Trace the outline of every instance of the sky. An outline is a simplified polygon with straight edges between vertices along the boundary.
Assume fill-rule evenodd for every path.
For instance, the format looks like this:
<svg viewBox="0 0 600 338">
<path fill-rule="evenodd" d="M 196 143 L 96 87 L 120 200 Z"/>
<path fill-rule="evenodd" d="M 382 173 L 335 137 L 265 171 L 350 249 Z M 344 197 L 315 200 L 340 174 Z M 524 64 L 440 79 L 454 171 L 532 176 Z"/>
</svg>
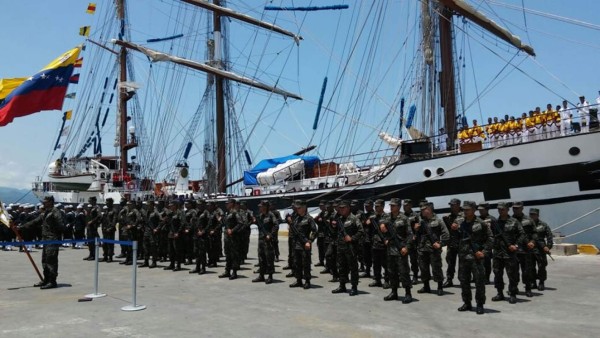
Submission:
<svg viewBox="0 0 600 338">
<path fill-rule="evenodd" d="M 526 77 L 513 69 L 505 82 L 495 87 L 493 93 L 484 95 L 481 101 L 473 104 L 468 98 L 465 102 L 469 107 L 466 113 L 469 118 L 486 119 L 490 116 L 518 113 L 551 102 L 555 105 L 564 97 L 574 102 L 579 95 L 585 95 L 593 102 L 598 94 L 600 73 L 600 31 L 598 27 L 588 28 L 536 15 L 531 12 L 525 13 L 508 8 L 504 4 L 521 6 L 522 0 L 487 1 L 471 0 L 470 2 L 484 11 L 500 15 L 507 19 L 499 22 L 514 31 L 535 48 L 537 55 L 536 59 L 519 56 L 519 68 L 528 74 Z M 19 0 L 0 0 L 0 28 L 3 38 L 0 54 L 0 78 L 25 77 L 35 73 L 59 55 L 84 41 L 78 34 L 79 27 L 92 24 L 96 18 L 84 13 L 89 1 L 73 0 Z M 19 118 L 7 126 L 0 128 L 0 186 L 29 189 L 36 176 L 43 176 L 51 159 L 49 155 L 56 139 L 62 116 L 61 111 L 50 111 Z M 323 61 L 319 54 L 324 52 L 333 41 L 324 33 L 330 30 L 328 21 L 348 13 L 322 13 L 309 14 L 307 23 L 303 25 L 300 32 L 305 38 L 298 52 L 304 58 L 289 73 L 298 77 L 298 83 L 287 89 L 300 91 L 307 99 L 301 103 L 294 103 L 285 117 L 293 127 L 310 128 L 323 77 L 334 75 L 339 66 Z M 600 25 L 600 0 L 524 0 L 525 7 L 530 9 Z M 469 85 L 464 91 L 473 96 L 473 92 L 482 92 L 501 67 L 489 62 L 489 52 L 476 46 L 469 52 L 483 55 L 471 64 L 477 71 L 474 75 L 466 71 L 465 82 L 478 83 Z M 258 157 L 285 155 L 297 151 L 299 146 L 305 145 L 310 135 L 284 129 L 280 134 L 291 139 L 287 147 L 273 145 L 254 154 Z M 150 19 L 161 14 L 150 6 L 142 7 L 136 15 Z M 232 7 L 242 2 L 243 8 L 258 7 L 263 1 L 230 1 Z M 347 3 L 354 7 L 354 1 L 327 1 L 327 4 Z M 308 1 L 294 1 L 294 5 L 316 3 Z M 287 18 L 282 14 L 282 23 L 293 22 L 292 18 Z M 154 0 L 130 0 L 134 3 L 148 3 Z M 389 0 L 394 3 L 417 0 Z M 538 79 L 546 88 L 531 80 Z M 279 1 L 288 6 L 291 1 Z M 527 32 L 521 30 L 525 25 L 529 28 Z M 69 92 L 76 91 L 76 87 L 70 87 Z M 400 24 L 404 17 L 399 15 Z"/>
</svg>

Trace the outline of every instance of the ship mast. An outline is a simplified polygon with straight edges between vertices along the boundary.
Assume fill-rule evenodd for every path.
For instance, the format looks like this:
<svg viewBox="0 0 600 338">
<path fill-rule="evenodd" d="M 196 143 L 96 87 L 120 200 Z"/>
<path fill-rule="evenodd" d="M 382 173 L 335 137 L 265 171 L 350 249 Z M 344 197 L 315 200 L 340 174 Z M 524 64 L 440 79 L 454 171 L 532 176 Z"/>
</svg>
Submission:
<svg viewBox="0 0 600 338">
<path fill-rule="evenodd" d="M 225 193 L 226 189 L 227 170 L 226 165 L 225 120 L 225 114 L 224 93 L 223 86 L 224 82 L 222 77 L 216 75 L 215 80 L 216 116 L 217 154 L 217 174 L 218 192 Z M 213 33 L 214 45 L 214 66 L 218 69 L 223 69 L 222 64 L 221 55 L 222 51 L 221 20 L 221 15 L 216 10 L 213 14 L 213 23 L 214 29 Z M 220 6 L 220 1 L 218 0 L 214 0 L 215 6 Z"/>
<path fill-rule="evenodd" d="M 128 129 L 127 127 L 128 117 L 127 102 L 133 95 L 124 85 L 127 80 L 127 49 L 122 46 L 119 51 L 119 57 L 120 71 L 119 80 L 121 85 L 119 87 L 119 103 L 118 107 L 119 115 L 119 142 L 120 158 L 121 174 L 124 175 L 127 173 L 128 161 L 128 150 L 137 146 L 137 141 L 133 138 L 128 142 L 127 133 Z M 125 34 L 125 0 L 116 0 L 117 12 L 117 17 L 120 21 L 120 31 L 119 35 L 123 38 Z"/>
</svg>

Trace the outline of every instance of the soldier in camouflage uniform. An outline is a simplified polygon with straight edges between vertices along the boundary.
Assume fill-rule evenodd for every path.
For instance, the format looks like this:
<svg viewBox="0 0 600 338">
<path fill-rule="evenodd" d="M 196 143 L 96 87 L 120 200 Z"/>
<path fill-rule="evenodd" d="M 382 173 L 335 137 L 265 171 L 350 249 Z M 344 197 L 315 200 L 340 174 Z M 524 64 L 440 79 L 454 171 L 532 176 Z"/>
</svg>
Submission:
<svg viewBox="0 0 600 338">
<path fill-rule="evenodd" d="M 328 226 L 326 222 L 327 206 L 327 200 L 321 200 L 319 204 L 320 211 L 315 220 L 318 228 L 317 233 L 317 240 L 318 256 L 319 262 L 314 267 L 325 266 L 325 255 L 327 247 L 326 246 L 326 241 L 325 239 Z"/>
<path fill-rule="evenodd" d="M 147 205 L 146 220 L 144 223 L 143 236 L 144 246 L 143 244 L 144 254 L 144 263 L 139 267 L 144 267 L 155 268 L 157 265 L 159 232 L 161 225 L 161 217 L 159 212 L 155 208 L 155 203 L 152 201 L 148 201 Z M 152 265 L 149 264 L 150 257 L 152 257 Z"/>
<path fill-rule="evenodd" d="M 391 287 L 391 292 L 388 296 L 384 297 L 384 301 L 398 300 L 398 294 L 397 292 L 400 281 L 405 291 L 405 296 L 401 303 L 407 304 L 412 302 L 411 283 L 409 272 L 408 257 L 409 250 L 412 245 L 413 239 L 412 226 L 408 223 L 408 219 L 400 210 L 401 201 L 397 198 L 392 198 L 390 202 L 390 212 L 384 222 L 380 223 L 380 231 L 383 235 L 385 245 L 387 249 L 387 256 L 388 270 Z"/>
<path fill-rule="evenodd" d="M 184 260 L 182 235 L 186 226 L 185 219 L 185 213 L 180 208 L 180 202 L 177 200 L 172 200 L 169 204 L 170 212 L 171 210 L 170 217 L 167 221 L 169 232 L 168 234 L 169 244 L 170 266 L 163 268 L 166 270 L 181 271 L 181 265 Z"/>
<path fill-rule="evenodd" d="M 416 238 L 414 227 L 418 220 L 419 219 L 418 214 L 413 211 L 413 203 L 412 199 L 404 199 L 403 204 L 403 208 L 404 214 L 408 219 L 408 221 L 412 228 L 413 236 L 413 243 Z M 415 241 L 414 245 L 410 245 L 409 251 L 410 267 L 413 275 L 412 284 L 416 284 L 418 281 L 419 272 L 418 253 L 416 242 Z"/>
<path fill-rule="evenodd" d="M 350 203 L 350 209 L 352 214 L 358 218 L 361 223 L 363 222 L 363 209 L 360 205 L 359 200 L 351 200 Z M 359 264 L 359 272 L 365 272 L 365 266 L 363 253 L 364 237 L 360 241 L 358 250 L 356 252 L 357 260 Z"/>
<path fill-rule="evenodd" d="M 292 213 L 285 216 L 285 221 L 288 226 L 288 265 L 282 268 L 284 270 L 292 270 L 285 276 L 288 278 L 296 276 L 293 271 L 295 265 L 294 260 L 294 237 L 289 235 L 289 229 L 297 215 L 295 204 L 291 204 Z"/>
<path fill-rule="evenodd" d="M 158 254 L 160 262 L 167 262 L 169 255 L 168 222 L 171 216 L 171 212 L 169 208 L 165 205 L 166 203 L 164 199 L 160 199 L 158 203 L 156 210 L 160 216 L 160 225 L 158 233 Z"/>
<path fill-rule="evenodd" d="M 547 278 L 547 274 L 546 267 L 548 263 L 547 258 L 547 254 L 549 254 L 553 246 L 553 235 L 551 230 L 547 223 L 539 219 L 539 209 L 535 208 L 530 208 L 529 215 L 533 224 L 534 234 L 533 239 L 534 243 L 534 263 L 532 267 L 534 271 L 534 275 L 539 280 L 538 289 L 540 291 L 545 291 L 545 282 Z M 535 272 L 535 264 L 537 264 L 537 275 Z"/>
<path fill-rule="evenodd" d="M 86 220 L 86 229 L 87 239 L 92 241 L 88 242 L 89 255 L 82 260 L 95 260 L 95 244 L 94 239 L 99 236 L 98 229 L 101 225 L 102 215 L 101 209 L 99 207 L 96 203 L 97 202 L 96 197 L 91 196 L 88 201 L 92 207 L 89 208 Z"/>
<path fill-rule="evenodd" d="M 209 247 L 208 256 L 208 267 L 216 267 L 220 257 L 221 247 L 222 221 L 223 215 L 223 211 L 215 205 L 215 203 L 210 200 L 207 204 L 207 210 L 209 211 L 208 240 Z"/>
<path fill-rule="evenodd" d="M 64 227 L 61 214 L 54 206 L 54 199 L 51 195 L 44 198 L 43 202 L 44 206 L 44 212 L 39 214 L 36 218 L 29 221 L 17 227 L 14 225 L 18 230 L 27 229 L 35 230 L 39 227 L 42 235 L 42 240 L 60 240 Z M 40 282 L 33 285 L 42 289 L 49 289 L 58 287 L 56 281 L 58 273 L 58 262 L 59 244 L 45 244 L 42 250 L 42 261 L 44 280 Z"/>
<path fill-rule="evenodd" d="M 236 200 L 232 198 L 227 201 L 227 213 L 225 214 L 224 223 L 225 235 L 224 246 L 226 258 L 226 263 L 225 272 L 218 277 L 220 278 L 229 278 L 230 280 L 237 279 L 237 272 L 240 267 L 240 254 L 239 250 L 240 246 L 240 232 L 244 225 L 236 207 Z"/>
<path fill-rule="evenodd" d="M 274 266 L 274 256 L 275 254 L 273 242 L 275 235 L 278 231 L 278 221 L 275 215 L 269 211 L 269 202 L 265 200 L 260 202 L 259 207 L 259 214 L 256 220 L 259 234 L 258 235 L 259 240 L 258 245 L 259 271 L 259 276 L 251 282 L 264 282 L 269 285 L 273 282 Z M 269 275 L 267 279 L 264 278 L 265 274 Z"/>
<path fill-rule="evenodd" d="M 475 296 L 476 302 L 476 313 L 479 315 L 484 314 L 485 294 L 485 270 L 483 263 L 485 255 L 491 255 L 493 243 L 493 235 L 489 228 L 485 225 L 481 219 L 475 216 L 476 203 L 471 201 L 464 201 L 463 206 L 464 218 L 459 225 L 459 271 L 461 275 L 459 279 L 461 283 L 461 293 L 464 304 L 457 311 L 472 311 L 471 298 L 472 300 L 471 283 L 472 274 L 475 278 L 476 292 Z"/>
<path fill-rule="evenodd" d="M 385 200 L 379 199 L 374 202 L 375 207 L 375 211 L 365 223 L 365 234 L 367 235 L 371 234 L 371 240 L 373 267 L 373 282 L 369 284 L 369 287 L 382 287 L 384 286 L 381 281 L 382 277 L 382 268 L 385 272 L 386 285 L 389 277 L 387 270 L 387 259 L 386 247 L 384 243 L 384 239 L 378 228 L 381 221 L 385 220 L 387 216 L 384 212 L 384 208 Z"/>
<path fill-rule="evenodd" d="M 194 246 L 192 225 L 196 222 L 197 213 L 195 200 L 189 199 L 184 202 L 185 210 L 185 222 L 186 226 L 185 226 L 182 238 L 184 250 L 184 259 L 185 265 L 189 265 L 193 264 L 194 252 Z"/>
<path fill-rule="evenodd" d="M 497 223 L 497 219 L 489 214 L 489 203 L 483 202 L 478 204 L 478 208 L 479 216 L 487 227 L 493 230 L 491 225 Z M 492 270 L 492 259 L 491 254 L 485 257 L 484 266 L 486 279 L 486 284 L 491 284 L 490 279 L 491 274 Z"/>
<path fill-rule="evenodd" d="M 125 241 L 129 240 L 129 239 L 125 230 L 126 224 L 126 216 L 128 212 L 127 201 L 125 198 L 122 198 L 119 203 L 119 209 L 117 212 L 117 228 L 120 241 Z M 126 258 L 129 251 L 132 247 L 120 244 L 120 250 L 121 250 L 120 254 L 115 257 L 117 258 Z"/>
<path fill-rule="evenodd" d="M 240 254 L 241 264 L 245 264 L 245 261 L 248 257 L 249 248 L 251 232 L 251 224 L 255 223 L 253 212 L 247 208 L 247 205 L 245 201 L 241 201 L 239 204 L 239 212 L 241 217 L 244 224 L 243 228 L 240 231 Z"/>
<path fill-rule="evenodd" d="M 312 243 L 315 239 L 317 235 L 317 227 L 315 221 L 307 212 L 306 202 L 302 200 L 296 200 L 294 204 L 296 215 L 292 221 L 289 233 L 293 243 L 293 261 L 295 265 L 293 271 L 297 282 L 290 284 L 290 288 L 302 286 L 305 289 L 310 289 L 311 273 L 311 265 Z M 302 282 L 303 278 L 305 281 L 304 285 Z"/>
<path fill-rule="evenodd" d="M 144 229 L 146 225 L 147 218 L 147 214 L 146 205 L 149 203 L 146 201 L 141 201 L 139 198 L 136 202 L 136 208 L 140 214 L 140 218 L 138 223 L 135 229 L 135 233 L 134 237 L 138 244 L 137 251 L 137 259 L 142 261 L 145 252 L 144 245 Z"/>
<path fill-rule="evenodd" d="M 373 236 L 376 231 L 374 226 L 369 226 L 367 222 L 375 212 L 373 206 L 373 200 L 366 200 L 364 204 L 365 208 L 365 212 L 362 214 L 361 220 L 365 234 L 363 240 L 362 249 L 362 253 L 363 261 L 365 266 L 364 273 L 359 276 L 362 278 L 371 277 L 372 259 L 372 240 Z"/>
<path fill-rule="evenodd" d="M 326 239 L 327 247 L 326 255 L 326 259 L 327 267 L 320 273 L 329 273 L 332 275 L 332 279 L 328 282 L 339 282 L 339 277 L 337 265 L 337 251 L 338 247 L 337 242 L 337 229 L 332 222 L 338 217 L 337 209 L 339 201 L 335 200 L 329 202 L 327 206 L 327 214 L 326 221 L 328 228 Z"/>
<path fill-rule="evenodd" d="M 339 211 L 338 218 L 333 220 L 332 223 L 335 226 L 337 235 L 337 260 L 340 286 L 332 291 L 333 294 L 347 292 L 346 285 L 348 281 L 348 276 L 350 273 L 350 280 L 352 287 L 349 293 L 350 296 L 356 296 L 358 293 L 357 287 L 359 279 L 358 272 L 358 259 L 357 252 L 360 248 L 361 239 L 364 237 L 364 230 L 360 221 L 357 217 L 350 212 L 348 201 L 342 201 L 338 203 Z"/>
<path fill-rule="evenodd" d="M 525 287 L 525 293 L 527 297 L 533 297 L 532 288 L 534 287 L 535 281 L 534 263 L 535 235 L 534 226 L 532 221 L 528 216 L 523 213 L 523 203 L 518 201 L 512 203 L 513 217 L 518 220 L 521 224 L 525 233 L 526 240 L 528 244 L 524 246 L 519 247 L 519 251 L 517 253 L 518 261 L 521 271 L 521 275 L 522 281 Z"/>
<path fill-rule="evenodd" d="M 452 198 L 449 204 L 451 210 L 450 214 L 442 218 L 449 232 L 450 237 L 448 242 L 446 256 L 447 269 L 446 274 L 446 281 L 443 285 L 444 288 L 453 286 L 453 280 L 455 273 L 459 247 L 459 225 L 463 220 L 464 216 L 460 206 L 461 201 L 456 198 Z"/>
<path fill-rule="evenodd" d="M 208 246 L 208 239 L 209 225 L 211 216 L 209 211 L 207 210 L 205 200 L 200 200 L 198 204 L 198 217 L 195 218 L 195 222 L 192 224 L 192 228 L 194 241 L 194 250 L 196 258 L 196 267 L 188 273 L 195 273 L 202 274 L 206 273 Z"/>
<path fill-rule="evenodd" d="M 111 198 L 106 198 L 106 210 L 103 214 L 102 219 L 102 231 L 103 239 L 114 240 L 115 238 L 117 217 L 117 213 L 114 208 L 114 200 Z M 102 243 L 103 251 L 103 258 L 101 261 L 109 262 L 113 262 L 114 250 L 114 243 Z"/>
<path fill-rule="evenodd" d="M 137 232 L 138 227 L 142 224 L 142 216 L 138 209 L 135 207 L 135 203 L 130 200 L 127 203 L 127 207 L 125 210 L 125 220 L 123 233 L 124 237 L 131 241 L 136 240 Z M 126 260 L 119 264 L 132 265 L 133 263 L 133 251 L 130 247 L 127 251 Z"/>
<path fill-rule="evenodd" d="M 275 204 L 270 204 L 269 207 L 270 211 L 273 213 L 277 220 L 277 227 L 279 230 L 279 224 L 283 223 L 283 220 L 280 213 L 276 208 Z M 279 247 L 278 232 L 274 238 L 273 246 L 274 245 L 275 262 L 279 262 L 280 258 L 279 260 L 280 254 Z"/>
<path fill-rule="evenodd" d="M 514 305 L 517 301 L 516 297 L 518 290 L 519 274 L 517 258 L 517 251 L 519 246 L 525 245 L 525 235 L 520 222 L 508 214 L 508 203 L 503 202 L 499 202 L 497 207 L 499 215 L 497 221 L 490 222 L 490 227 L 494 237 L 493 259 L 494 281 L 495 288 L 497 289 L 497 295 L 492 298 L 492 301 L 501 301 L 505 299 L 504 292 L 504 280 L 503 275 L 505 269 L 509 282 L 509 302 Z"/>
<path fill-rule="evenodd" d="M 436 216 L 430 203 L 425 202 L 421 204 L 421 218 L 415 218 L 413 226 L 416 244 L 419 257 L 419 262 L 421 273 L 421 279 L 423 283 L 423 287 L 416 292 L 421 293 L 428 293 L 432 291 L 429 283 L 433 275 L 434 282 L 437 282 L 437 293 L 439 296 L 443 295 L 443 279 L 442 260 L 441 256 L 442 252 L 442 247 L 445 246 L 449 239 L 449 234 L 447 229 L 445 223 Z"/>
</svg>

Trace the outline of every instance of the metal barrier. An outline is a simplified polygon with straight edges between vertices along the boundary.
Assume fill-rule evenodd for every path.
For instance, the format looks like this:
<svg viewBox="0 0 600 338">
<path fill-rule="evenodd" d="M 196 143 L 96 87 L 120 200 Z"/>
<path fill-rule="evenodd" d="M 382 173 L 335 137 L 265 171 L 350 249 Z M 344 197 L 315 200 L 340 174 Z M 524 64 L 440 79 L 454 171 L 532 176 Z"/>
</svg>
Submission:
<svg viewBox="0 0 600 338">
<path fill-rule="evenodd" d="M 100 298 L 107 295 L 98 292 L 99 268 L 99 248 L 101 243 L 107 243 L 132 246 L 132 254 L 133 258 L 132 267 L 132 304 L 122 307 L 121 310 L 126 311 L 137 311 L 146 309 L 146 306 L 137 304 L 137 247 L 138 249 L 137 241 L 123 241 L 104 239 L 96 237 L 94 240 L 89 239 L 77 240 L 53 240 L 41 241 L 19 242 L 0 242 L 0 246 L 15 246 L 38 245 L 59 244 L 86 243 L 95 242 L 95 259 L 94 288 L 94 293 L 85 295 L 86 298 Z"/>
</svg>

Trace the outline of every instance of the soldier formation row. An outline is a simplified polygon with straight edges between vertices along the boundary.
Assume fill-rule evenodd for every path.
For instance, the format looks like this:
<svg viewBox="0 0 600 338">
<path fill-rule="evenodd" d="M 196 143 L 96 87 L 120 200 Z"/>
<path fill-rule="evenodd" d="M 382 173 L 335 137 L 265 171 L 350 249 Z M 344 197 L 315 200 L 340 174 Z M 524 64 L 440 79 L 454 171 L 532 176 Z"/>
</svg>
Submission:
<svg viewBox="0 0 600 338">
<path fill-rule="evenodd" d="M 493 272 L 497 294 L 492 301 L 505 300 L 504 271 L 508 278 L 508 301 L 516 304 L 520 274 L 527 298 L 532 297 L 532 288 L 545 289 L 547 255 L 552 247 L 552 236 L 549 226 L 539 219 L 539 210 L 532 208 L 527 217 L 520 202 L 512 203 L 513 215 L 509 216 L 509 203 L 498 203 L 498 219 L 488 215 L 488 204 L 465 201 L 462 206 L 457 198 L 450 201 L 451 214 L 440 218 L 434 213 L 432 204 L 422 200 L 419 213 L 414 212 L 412 200 L 390 199 L 390 213 L 384 213 L 384 200 L 368 201 L 360 209 L 358 201 L 321 201 L 319 214 L 313 218 L 307 211 L 306 202 L 299 200 L 292 205 L 293 212 L 281 218 L 278 211 L 270 208 L 268 201 L 261 202 L 257 216 L 233 199 L 228 200 L 225 212 L 211 202 L 187 200 L 183 209 L 178 200 L 136 203 L 123 201 L 118 212 L 109 198 L 103 212 L 91 198 L 87 211 L 61 211 L 54 207 L 50 198 L 44 201 L 45 211 L 36 218 L 20 224 L 19 230 L 40 228 L 43 239 L 59 239 L 66 229 L 83 217 L 89 238 L 97 237 L 100 228 L 103 238 L 114 239 L 118 230 L 120 240 L 137 240 L 140 244 L 141 267 L 156 267 L 158 261 L 169 259 L 170 265 L 165 270 L 180 271 L 182 264 L 197 264 L 190 273 L 204 274 L 207 267 L 216 267 L 223 249 L 226 262 L 225 271 L 218 277 L 234 279 L 248 254 L 251 223 L 258 226 L 258 276 L 253 282 L 272 283 L 279 252 L 279 223 L 287 222 L 289 234 L 288 268 L 292 270 L 287 276 L 297 279 L 290 287 L 311 288 L 311 262 L 313 241 L 317 241 L 319 262 L 315 266 L 326 266 L 322 273 L 333 275 L 330 281 L 340 283 L 331 293 L 348 293 L 351 297 L 358 294 L 359 271 L 364 271 L 362 277 L 373 277 L 373 282 L 368 286 L 392 289 L 385 301 L 401 299 L 404 304 L 412 302 L 412 286 L 420 281 L 423 285 L 417 293 L 432 293 L 431 280 L 437 283 L 436 294 L 442 297 L 444 288 L 453 286 L 458 257 L 458 279 L 461 284 L 463 304 L 458 311 L 472 310 L 471 280 L 475 280 L 476 290 L 475 297 L 477 314 L 482 314 L 485 301 L 485 285 Z M 39 286 L 46 288 L 56 287 L 58 246 L 46 245 L 42 257 L 45 281 Z M 115 247 L 111 244 L 103 244 L 103 261 L 111 262 Z M 123 264 L 132 264 L 132 253 L 128 246 L 122 246 Z M 446 280 L 442 268 L 442 249 L 446 246 Z M 90 242 L 90 255 L 84 259 L 94 260 L 95 247 Z M 400 286 L 405 290 L 404 298 L 397 295 Z"/>
</svg>

